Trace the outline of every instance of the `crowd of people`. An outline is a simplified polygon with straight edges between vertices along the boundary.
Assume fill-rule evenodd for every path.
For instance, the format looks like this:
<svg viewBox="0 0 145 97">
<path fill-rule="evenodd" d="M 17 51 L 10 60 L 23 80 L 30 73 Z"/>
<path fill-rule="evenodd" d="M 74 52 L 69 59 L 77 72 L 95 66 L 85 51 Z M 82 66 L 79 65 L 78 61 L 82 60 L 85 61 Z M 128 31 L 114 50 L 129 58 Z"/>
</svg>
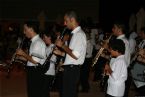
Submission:
<svg viewBox="0 0 145 97">
<path fill-rule="evenodd" d="M 24 23 L 23 28 L 23 37 L 29 41 L 27 53 L 23 48 L 18 48 L 16 51 L 16 56 L 20 56 L 26 59 L 27 63 L 25 67 L 27 76 L 27 91 L 28 97 L 50 97 L 50 91 L 57 88 L 60 97 L 78 97 L 78 91 L 85 92 L 89 92 L 90 88 L 89 79 L 91 69 L 94 73 L 93 82 L 100 82 L 100 89 L 104 92 L 105 90 L 106 97 L 128 97 L 130 88 L 132 81 L 137 89 L 138 95 L 143 96 L 145 88 L 145 78 L 142 78 L 145 74 L 143 73 L 140 79 L 133 74 L 137 72 L 134 66 L 143 65 L 143 70 L 141 72 L 145 72 L 145 60 L 145 52 L 144 48 L 145 44 L 144 40 L 145 38 L 145 27 L 141 27 L 139 32 L 132 31 L 129 33 L 126 29 L 125 23 L 118 21 L 113 24 L 111 32 L 104 32 L 103 28 L 89 27 L 81 27 L 77 14 L 73 11 L 65 12 L 64 19 L 64 25 L 55 25 L 51 28 L 47 28 L 47 29 L 40 33 L 39 32 L 39 26 L 37 22 L 32 21 L 28 21 Z M 48 71 L 44 72 L 42 66 L 49 57 L 48 66 Z M 92 62 L 96 62 L 92 67 Z M 80 91 L 79 86 L 82 86 Z M 102 52 L 99 51 L 102 50 Z"/>
</svg>

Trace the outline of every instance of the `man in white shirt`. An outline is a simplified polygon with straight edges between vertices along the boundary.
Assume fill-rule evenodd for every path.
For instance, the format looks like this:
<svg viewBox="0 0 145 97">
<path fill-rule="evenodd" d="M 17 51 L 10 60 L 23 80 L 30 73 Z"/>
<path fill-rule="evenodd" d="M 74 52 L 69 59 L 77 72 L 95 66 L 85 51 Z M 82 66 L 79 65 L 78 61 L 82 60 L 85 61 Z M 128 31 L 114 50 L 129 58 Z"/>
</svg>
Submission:
<svg viewBox="0 0 145 97">
<path fill-rule="evenodd" d="M 62 48 L 66 53 L 66 57 L 63 66 L 64 70 L 63 74 L 62 89 L 62 96 L 60 97 L 77 97 L 77 84 L 79 80 L 80 70 L 80 64 L 81 66 L 84 62 L 85 57 L 86 53 L 87 42 L 86 41 L 86 36 L 84 32 L 79 25 L 78 20 L 77 14 L 73 11 L 69 11 L 71 12 L 67 12 L 64 17 L 64 21 L 68 29 L 71 29 L 72 31 L 71 33 L 73 34 L 71 39 L 70 42 L 69 46 L 65 45 L 62 41 L 63 40 L 57 40 L 56 44 L 57 46 Z"/>
<path fill-rule="evenodd" d="M 22 49 L 18 49 L 16 52 L 16 54 L 22 56 L 26 59 L 27 59 L 28 62 L 27 63 L 26 72 L 27 70 L 27 89 L 28 97 L 41 97 L 41 91 L 42 93 L 41 88 L 42 86 L 41 85 L 42 81 L 41 83 L 41 77 L 42 77 L 40 72 L 37 68 L 39 67 L 37 67 L 39 63 L 42 64 L 45 62 L 46 56 L 46 46 L 44 42 L 39 36 L 37 33 L 38 29 L 38 27 L 37 23 L 29 21 L 24 24 L 24 33 L 27 38 L 31 39 L 31 43 L 29 51 L 29 54 L 25 53 Z"/>
<path fill-rule="evenodd" d="M 129 41 L 127 39 L 125 35 L 126 31 L 126 28 L 124 23 L 119 21 L 117 22 L 115 22 L 112 29 L 113 35 L 117 37 L 116 39 L 121 39 L 125 44 L 125 54 L 124 54 L 127 67 L 129 67 L 130 63 L 130 55 L 131 57 L 130 52 Z M 128 79 L 126 82 L 126 86 L 125 84 L 126 87 L 125 91 L 125 95 L 129 95 L 128 94 L 131 80 L 130 82 L 129 78 L 130 79 L 128 75 Z M 110 63 L 111 64 L 114 62 L 115 58 L 111 58 Z M 128 96 L 124 96 L 126 97 Z"/>
</svg>

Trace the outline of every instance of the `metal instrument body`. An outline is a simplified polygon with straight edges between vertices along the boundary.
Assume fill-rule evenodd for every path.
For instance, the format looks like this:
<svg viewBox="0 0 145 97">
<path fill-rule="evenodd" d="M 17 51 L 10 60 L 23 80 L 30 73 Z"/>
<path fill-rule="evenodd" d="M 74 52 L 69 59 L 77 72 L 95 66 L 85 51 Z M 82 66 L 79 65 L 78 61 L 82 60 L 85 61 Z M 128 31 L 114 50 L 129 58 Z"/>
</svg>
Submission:
<svg viewBox="0 0 145 97">
<path fill-rule="evenodd" d="M 97 62 L 99 58 L 105 49 L 103 46 L 102 46 L 96 55 L 93 61 L 92 66 L 93 68 L 94 66 Z M 105 41 L 103 45 L 107 45 L 108 44 L 110 39 L 111 39 L 112 35 L 112 33 L 106 41 Z"/>
<path fill-rule="evenodd" d="M 10 64 L 10 65 L 16 62 L 23 63 L 23 60 L 26 60 L 24 58 L 16 55 L 16 53 L 14 53 L 11 59 Z M 21 42 L 18 46 L 17 49 L 18 49 L 22 48 L 25 38 L 26 37 L 24 37 Z"/>
<path fill-rule="evenodd" d="M 46 58 L 45 62 L 43 64 L 38 64 L 38 67 L 40 71 L 43 74 L 46 73 L 50 66 L 50 62 L 53 62 L 51 59 L 51 58 L 53 56 L 53 52 L 50 53 L 49 56 Z M 58 38 L 62 40 L 64 36 L 64 34 L 66 30 L 66 28 L 65 27 L 59 38 Z M 55 49 L 57 46 L 54 44 L 54 45 L 52 49 Z M 54 62 L 55 64 L 56 62 Z M 58 71 L 55 71 L 58 72 Z M 56 58 L 58 58 L 56 57 Z M 57 69 L 56 69 L 57 70 Z"/>
</svg>

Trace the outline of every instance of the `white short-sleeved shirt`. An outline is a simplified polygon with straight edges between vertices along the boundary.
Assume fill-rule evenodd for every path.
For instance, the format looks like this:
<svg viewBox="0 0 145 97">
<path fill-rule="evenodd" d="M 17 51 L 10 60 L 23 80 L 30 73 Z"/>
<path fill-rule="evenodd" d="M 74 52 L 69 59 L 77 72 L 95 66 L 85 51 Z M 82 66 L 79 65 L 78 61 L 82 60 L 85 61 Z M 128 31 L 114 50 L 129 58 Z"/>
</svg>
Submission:
<svg viewBox="0 0 145 97">
<path fill-rule="evenodd" d="M 46 46 L 44 42 L 39 36 L 40 35 L 38 35 L 34 36 L 31 40 L 31 43 L 29 51 L 29 55 L 32 56 L 33 60 L 34 60 L 39 63 L 42 64 L 45 62 L 46 56 Z M 37 66 L 37 64 L 33 64 L 32 62 L 28 61 L 27 64 L 27 66 Z"/>
<path fill-rule="evenodd" d="M 112 95 L 110 96 L 115 96 L 119 97 L 124 95 L 125 87 L 125 82 L 127 78 L 127 66 L 126 64 L 124 55 L 122 55 L 118 56 L 117 58 L 115 58 L 114 62 L 111 63 L 110 66 L 112 70 L 113 71 L 111 75 L 109 75 L 108 84 L 107 90 L 107 94 Z"/>
<path fill-rule="evenodd" d="M 84 32 L 81 28 L 80 26 L 76 27 L 72 32 L 72 34 L 73 34 L 71 39 L 70 42 L 69 47 L 72 51 L 72 52 L 78 59 L 77 60 L 71 57 L 70 55 L 66 54 L 66 59 L 65 57 L 64 65 L 74 64 L 75 65 L 83 64 L 84 62 L 85 57 L 86 53 L 87 43 L 86 36 Z"/>
</svg>

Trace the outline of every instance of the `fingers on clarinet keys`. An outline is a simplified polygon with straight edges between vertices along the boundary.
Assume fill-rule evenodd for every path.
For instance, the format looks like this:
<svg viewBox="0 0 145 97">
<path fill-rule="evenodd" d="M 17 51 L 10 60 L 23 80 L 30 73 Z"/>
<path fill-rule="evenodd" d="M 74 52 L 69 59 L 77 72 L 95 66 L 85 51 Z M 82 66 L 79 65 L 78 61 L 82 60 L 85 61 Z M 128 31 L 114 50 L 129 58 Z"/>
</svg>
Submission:
<svg viewBox="0 0 145 97">
<path fill-rule="evenodd" d="M 62 52 L 58 49 L 54 49 L 53 53 L 57 55 L 62 55 Z"/>
</svg>

